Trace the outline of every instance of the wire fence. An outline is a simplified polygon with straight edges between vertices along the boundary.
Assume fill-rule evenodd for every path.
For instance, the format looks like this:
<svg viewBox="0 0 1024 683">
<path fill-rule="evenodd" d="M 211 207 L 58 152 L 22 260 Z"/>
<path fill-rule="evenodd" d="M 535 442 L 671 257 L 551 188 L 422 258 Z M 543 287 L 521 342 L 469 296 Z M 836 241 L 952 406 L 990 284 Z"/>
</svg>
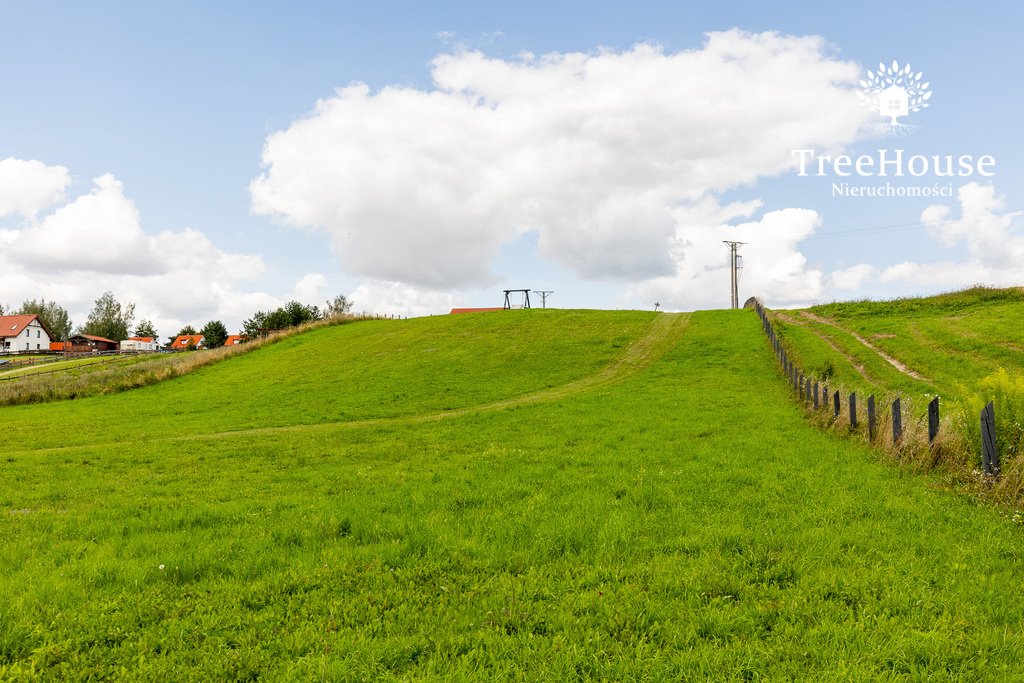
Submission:
<svg viewBox="0 0 1024 683">
<path fill-rule="evenodd" d="M 798 399 L 817 414 L 823 413 L 833 423 L 845 420 L 851 432 L 864 432 L 870 444 L 900 446 L 907 438 L 906 424 L 910 405 L 897 395 L 879 410 L 875 395 L 867 396 L 864 413 L 859 413 L 859 398 L 855 391 L 846 392 L 834 385 L 830 387 L 826 380 L 817 378 L 806 372 L 794 361 L 760 301 L 755 300 L 754 307 L 768 341 L 778 361 L 784 377 Z M 1000 462 L 996 435 L 994 402 L 989 402 L 979 415 L 981 430 L 981 463 L 983 476 L 995 479 L 1000 476 Z M 927 447 L 935 458 L 941 427 L 939 396 L 929 400 L 926 413 L 921 415 L 922 426 L 927 425 Z"/>
</svg>

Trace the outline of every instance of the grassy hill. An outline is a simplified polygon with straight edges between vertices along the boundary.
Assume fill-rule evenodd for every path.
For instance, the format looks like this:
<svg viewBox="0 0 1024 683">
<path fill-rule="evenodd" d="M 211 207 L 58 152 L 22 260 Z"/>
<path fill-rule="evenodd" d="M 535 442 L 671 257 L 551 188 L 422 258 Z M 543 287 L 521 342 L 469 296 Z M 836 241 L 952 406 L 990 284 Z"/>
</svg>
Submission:
<svg viewBox="0 0 1024 683">
<path fill-rule="evenodd" d="M 908 476 L 859 445 L 812 428 L 790 399 L 751 311 L 675 314 L 531 311 L 364 323 L 318 330 L 158 385 L 112 396 L 0 410 L 5 436 L 0 479 L 0 680 L 409 680 L 435 678 L 500 680 L 1005 679 L 1023 676 L 1022 528 L 1013 519 L 935 487 L 937 480 Z"/>
</svg>

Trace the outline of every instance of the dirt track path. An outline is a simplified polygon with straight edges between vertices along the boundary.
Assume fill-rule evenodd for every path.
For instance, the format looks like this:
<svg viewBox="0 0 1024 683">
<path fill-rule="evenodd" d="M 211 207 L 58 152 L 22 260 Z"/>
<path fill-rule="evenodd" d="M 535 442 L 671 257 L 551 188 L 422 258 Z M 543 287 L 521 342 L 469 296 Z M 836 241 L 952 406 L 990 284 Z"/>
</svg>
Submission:
<svg viewBox="0 0 1024 683">
<path fill-rule="evenodd" d="M 862 378 L 865 382 L 873 383 L 873 380 L 869 377 L 863 364 L 859 363 L 856 358 L 844 350 L 836 344 L 829 338 L 815 329 L 808 327 L 807 322 L 777 311 L 773 314 L 784 322 L 793 325 L 806 329 L 817 337 L 827 345 L 836 353 L 846 359 Z"/>
<path fill-rule="evenodd" d="M 622 381 L 638 373 L 666 353 L 684 332 L 690 321 L 690 314 L 675 314 L 661 313 L 655 320 L 645 335 L 630 345 L 622 355 L 599 372 L 561 385 L 490 403 L 419 415 L 287 426 L 220 432 L 171 438 L 171 440 L 192 440 L 237 435 L 271 434 L 301 430 L 342 426 L 359 427 L 392 424 L 410 424 L 425 423 L 567 398 L 593 389 Z"/>
<path fill-rule="evenodd" d="M 852 330 L 844 327 L 832 320 L 819 316 L 808 311 L 800 311 L 800 316 L 814 322 L 829 326 L 849 334 L 864 346 L 873 352 L 888 363 L 898 371 L 914 379 L 926 382 L 932 381 L 913 370 L 900 361 L 889 355 Z M 862 375 L 864 374 L 860 367 L 858 369 Z"/>
</svg>

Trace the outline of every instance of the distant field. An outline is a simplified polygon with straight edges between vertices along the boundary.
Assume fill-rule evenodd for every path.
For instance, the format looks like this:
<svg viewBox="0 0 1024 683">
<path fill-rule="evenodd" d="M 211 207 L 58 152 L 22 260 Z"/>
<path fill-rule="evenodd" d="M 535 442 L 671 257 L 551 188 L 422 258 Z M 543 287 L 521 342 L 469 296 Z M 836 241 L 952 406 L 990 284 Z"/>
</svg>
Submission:
<svg viewBox="0 0 1024 683">
<path fill-rule="evenodd" d="M 0 366 L 0 380 L 9 380 L 13 378 L 29 376 L 39 374 L 60 372 L 69 373 L 73 370 L 77 372 L 88 368 L 92 369 L 117 363 L 128 363 L 146 360 L 147 356 L 106 356 L 65 359 L 55 358 L 40 359 L 32 365 L 22 366 L 9 369 L 5 366 Z"/>
<path fill-rule="evenodd" d="M 1015 680 L 1024 676 L 1023 527 L 1000 512 L 941 489 L 941 479 L 909 475 L 860 445 L 812 427 L 791 399 L 750 310 L 683 315 L 551 310 L 359 323 L 317 330 L 145 389 L 77 401 L 0 408 L 5 438 L 0 474 L 0 680 Z"/>
</svg>

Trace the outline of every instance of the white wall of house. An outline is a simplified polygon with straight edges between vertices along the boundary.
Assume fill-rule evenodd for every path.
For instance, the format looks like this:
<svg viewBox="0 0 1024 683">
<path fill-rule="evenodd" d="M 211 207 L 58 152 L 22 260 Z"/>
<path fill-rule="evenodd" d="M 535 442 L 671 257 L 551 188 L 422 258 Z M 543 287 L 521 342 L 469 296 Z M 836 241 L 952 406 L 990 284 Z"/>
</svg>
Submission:
<svg viewBox="0 0 1024 683">
<path fill-rule="evenodd" d="M 120 342 L 120 351 L 157 351 L 157 346 L 156 342 L 146 342 L 134 340 L 124 340 Z"/>
</svg>

